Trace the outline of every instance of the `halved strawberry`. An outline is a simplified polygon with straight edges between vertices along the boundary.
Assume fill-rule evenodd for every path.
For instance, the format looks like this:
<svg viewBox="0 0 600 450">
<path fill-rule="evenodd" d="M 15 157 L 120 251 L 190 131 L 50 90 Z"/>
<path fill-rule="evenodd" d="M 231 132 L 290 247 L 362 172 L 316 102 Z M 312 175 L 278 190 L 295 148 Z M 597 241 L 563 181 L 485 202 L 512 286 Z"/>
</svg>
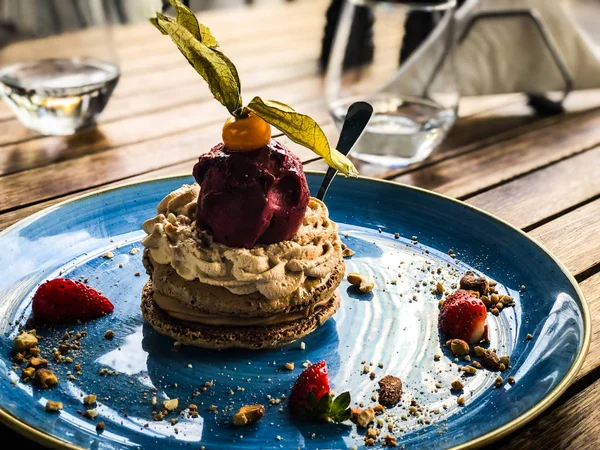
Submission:
<svg viewBox="0 0 600 450">
<path fill-rule="evenodd" d="M 487 311 L 483 302 L 473 292 L 462 290 L 458 290 L 446 298 L 441 307 L 439 318 L 439 329 L 448 337 L 454 339 L 461 339 L 471 344 L 479 342 L 482 338 L 484 334 Z"/>
<path fill-rule="evenodd" d="M 57 278 L 47 281 L 39 286 L 33 298 L 32 309 L 35 320 L 40 322 L 51 323 L 65 323 L 95 319 L 110 313 L 115 309 L 110 301 L 95 290 L 80 282 L 63 278 Z"/>
<path fill-rule="evenodd" d="M 334 398 L 330 389 L 327 366 L 325 360 L 311 365 L 302 372 L 296 381 L 292 389 L 289 402 L 292 411 L 297 414 L 310 418 L 318 420 L 331 420 L 337 422 L 342 422 L 351 419 L 351 411 L 349 407 L 351 399 L 349 393 L 345 392 Z"/>
</svg>

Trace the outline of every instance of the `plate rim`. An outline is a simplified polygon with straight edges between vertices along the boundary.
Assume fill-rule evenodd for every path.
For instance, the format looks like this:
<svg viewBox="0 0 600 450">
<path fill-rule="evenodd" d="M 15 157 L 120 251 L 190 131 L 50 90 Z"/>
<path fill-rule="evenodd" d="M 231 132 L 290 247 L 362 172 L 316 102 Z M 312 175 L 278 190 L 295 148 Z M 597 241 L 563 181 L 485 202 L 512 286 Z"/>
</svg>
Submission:
<svg viewBox="0 0 600 450">
<path fill-rule="evenodd" d="M 478 449 L 498 440 L 517 430 L 533 420 L 554 403 L 567 389 L 581 368 L 587 355 L 591 341 L 591 318 L 587 301 L 577 281 L 562 262 L 549 251 L 543 244 L 526 233 L 503 219 L 482 209 L 446 195 L 422 188 L 388 180 L 358 175 L 355 179 L 376 183 L 382 183 L 431 195 L 451 202 L 494 220 L 523 236 L 543 251 L 558 267 L 572 285 L 580 300 L 583 317 L 584 334 L 581 348 L 575 360 L 563 378 L 556 387 L 531 408 L 498 428 L 469 441 L 450 448 L 452 450 Z M 96 196 L 137 185 L 164 180 L 189 178 L 191 174 L 182 174 L 155 177 L 131 182 L 127 182 L 113 186 L 100 189 L 68 199 L 47 207 L 11 225 L 4 230 L 0 232 L 0 239 L 18 227 L 22 227 L 68 204 L 78 202 Z M 25 423 L 0 406 L 0 422 L 37 443 L 56 449 L 85 450 L 85 449 L 60 438 L 54 436 Z M 306 174 L 320 175 L 326 172 L 315 170 L 304 170 Z"/>
</svg>

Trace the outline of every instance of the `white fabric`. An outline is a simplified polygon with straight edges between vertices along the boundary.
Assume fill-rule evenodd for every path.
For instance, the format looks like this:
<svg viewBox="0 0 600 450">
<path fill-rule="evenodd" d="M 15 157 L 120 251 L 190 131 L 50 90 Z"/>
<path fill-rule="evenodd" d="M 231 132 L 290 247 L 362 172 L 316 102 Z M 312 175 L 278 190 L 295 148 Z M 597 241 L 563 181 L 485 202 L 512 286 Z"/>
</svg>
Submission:
<svg viewBox="0 0 600 450">
<path fill-rule="evenodd" d="M 564 83 L 553 63 L 533 22 L 528 19 L 488 19 L 475 26 L 463 44 L 457 48 L 456 61 L 457 73 L 461 88 L 463 96 L 517 92 L 541 92 L 562 90 Z M 479 11 L 535 8 L 542 18 L 547 30 L 552 37 L 574 81 L 574 89 L 600 88 L 600 0 L 468 0 L 456 13 L 457 32 L 461 33 L 472 14 Z M 596 18 L 586 22 L 590 16 Z"/>
</svg>

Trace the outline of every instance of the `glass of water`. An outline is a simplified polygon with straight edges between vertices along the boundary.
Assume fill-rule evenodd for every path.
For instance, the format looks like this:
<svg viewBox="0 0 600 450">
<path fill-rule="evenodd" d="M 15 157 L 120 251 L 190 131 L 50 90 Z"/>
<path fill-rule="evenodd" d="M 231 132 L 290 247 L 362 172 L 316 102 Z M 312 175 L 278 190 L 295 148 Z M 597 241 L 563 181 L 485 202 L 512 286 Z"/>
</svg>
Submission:
<svg viewBox="0 0 600 450">
<path fill-rule="evenodd" d="M 360 99 L 372 104 L 374 113 L 363 135 L 354 148 L 352 156 L 360 161 L 391 167 L 403 167 L 426 159 L 445 136 L 455 122 L 459 96 L 459 91 L 454 69 L 453 23 L 456 0 L 424 1 L 412 1 L 344 0 L 338 22 L 326 76 L 326 96 L 330 110 L 336 124 L 341 125 L 349 105 Z"/>
<path fill-rule="evenodd" d="M 83 2 L 49 2 L 45 0 L 6 0 L 0 9 L 0 93 L 25 127 L 47 135 L 68 135 L 92 124 L 105 107 L 118 81 L 120 74 L 110 26 L 112 21 L 99 1 Z"/>
</svg>

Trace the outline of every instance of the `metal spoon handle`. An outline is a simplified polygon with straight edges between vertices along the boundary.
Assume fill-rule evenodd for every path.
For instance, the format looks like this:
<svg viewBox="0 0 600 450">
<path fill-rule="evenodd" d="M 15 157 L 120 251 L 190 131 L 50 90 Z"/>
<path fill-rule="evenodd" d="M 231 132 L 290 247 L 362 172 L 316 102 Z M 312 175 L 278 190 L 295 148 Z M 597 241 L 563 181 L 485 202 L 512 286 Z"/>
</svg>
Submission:
<svg viewBox="0 0 600 450">
<path fill-rule="evenodd" d="M 372 114 L 373 110 L 372 106 L 365 102 L 357 102 L 352 104 L 349 108 L 344 121 L 336 149 L 344 155 L 348 155 L 353 146 L 362 134 Z M 318 200 L 323 200 L 331 183 L 338 171 L 330 167 L 327 171 L 324 178 L 317 195 Z"/>
</svg>

